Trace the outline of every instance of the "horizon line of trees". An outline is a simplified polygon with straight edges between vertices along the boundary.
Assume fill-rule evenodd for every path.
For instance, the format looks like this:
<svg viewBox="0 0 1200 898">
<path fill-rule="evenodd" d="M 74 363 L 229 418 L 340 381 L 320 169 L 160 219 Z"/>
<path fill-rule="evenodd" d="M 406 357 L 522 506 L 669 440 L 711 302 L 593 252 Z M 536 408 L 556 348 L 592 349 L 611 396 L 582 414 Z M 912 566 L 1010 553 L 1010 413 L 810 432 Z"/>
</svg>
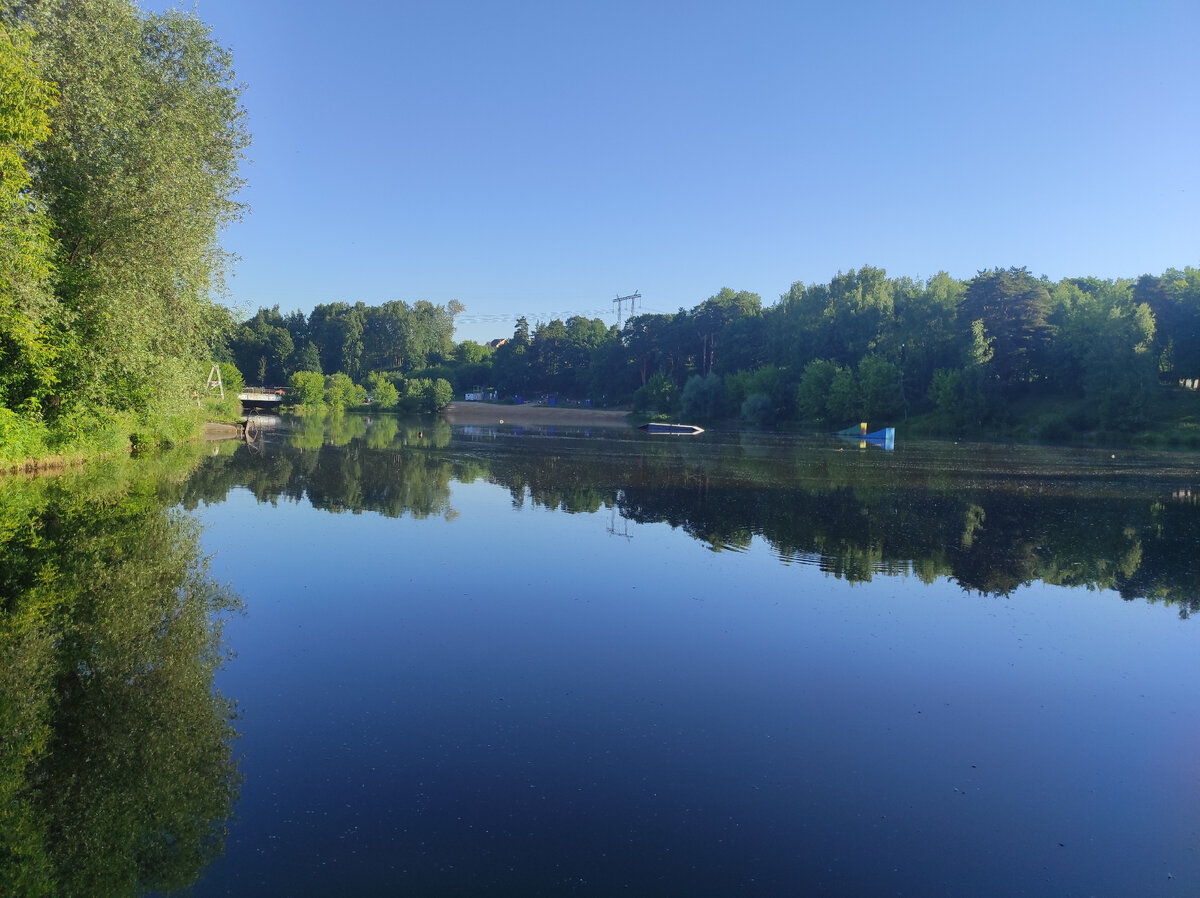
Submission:
<svg viewBox="0 0 1200 898">
<path fill-rule="evenodd" d="M 407 377 L 442 378 L 458 393 L 487 386 L 507 396 L 548 394 L 708 420 L 736 417 L 764 427 L 787 421 L 821 426 L 931 414 L 952 428 L 971 429 L 1010 418 L 1012 405 L 1030 396 L 1061 399 L 1085 410 L 1058 426 L 1132 429 L 1143 424 L 1162 385 L 1200 380 L 1200 269 L 1189 267 L 1129 279 L 1067 278 L 1054 282 L 1017 267 L 984 270 L 965 282 L 942 272 L 922 282 L 868 266 L 838 274 L 828 284 L 794 284 L 774 305 L 764 307 L 758 294 L 724 288 L 689 310 L 632 316 L 621 329 L 579 316 L 534 324 L 518 318 L 512 337 L 494 348 L 471 341 L 453 342 L 453 321 L 463 306 L 392 302 L 376 307 L 338 303 L 317 306 L 310 316 L 263 309 L 233 332 L 228 352 L 247 376 L 281 384 L 298 371 L 348 374 L 355 383 L 382 376 L 401 384 Z"/>
</svg>

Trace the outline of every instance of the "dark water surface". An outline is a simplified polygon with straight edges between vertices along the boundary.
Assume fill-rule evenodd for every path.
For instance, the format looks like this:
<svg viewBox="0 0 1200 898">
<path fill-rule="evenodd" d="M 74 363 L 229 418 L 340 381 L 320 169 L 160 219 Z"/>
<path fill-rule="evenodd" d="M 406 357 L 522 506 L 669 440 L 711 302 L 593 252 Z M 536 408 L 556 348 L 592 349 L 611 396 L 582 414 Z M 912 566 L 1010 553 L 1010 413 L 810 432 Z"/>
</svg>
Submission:
<svg viewBox="0 0 1200 898">
<path fill-rule="evenodd" d="M 1200 886 L 1200 635 L 1191 616 L 1200 606 L 1200 478 L 1196 456 L 899 442 L 894 453 L 834 440 L 708 433 L 698 438 L 650 437 L 631 431 L 529 431 L 450 428 L 443 423 L 345 419 L 322 434 L 317 422 L 268 432 L 253 446 L 223 447 L 169 494 L 198 523 L 213 582 L 230 584 L 245 606 L 223 629 L 232 657 L 214 681 L 238 706 L 234 755 L 242 778 L 223 854 L 203 867 L 194 895 L 463 895 L 725 896 L 856 895 L 1197 895 Z"/>
</svg>

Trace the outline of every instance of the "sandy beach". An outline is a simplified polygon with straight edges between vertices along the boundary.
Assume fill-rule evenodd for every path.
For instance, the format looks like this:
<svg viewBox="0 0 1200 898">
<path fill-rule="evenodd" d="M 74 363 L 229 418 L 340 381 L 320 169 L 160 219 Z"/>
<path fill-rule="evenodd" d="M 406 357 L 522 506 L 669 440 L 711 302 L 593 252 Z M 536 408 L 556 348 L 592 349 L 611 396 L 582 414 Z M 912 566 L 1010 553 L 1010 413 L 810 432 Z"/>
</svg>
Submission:
<svg viewBox="0 0 1200 898">
<path fill-rule="evenodd" d="M 456 401 L 445 407 L 441 412 L 452 424 L 484 425 L 501 423 L 525 426 L 542 425 L 628 427 L 627 411 L 579 408 L 563 408 L 533 404 L 505 405 L 473 401 Z"/>
</svg>

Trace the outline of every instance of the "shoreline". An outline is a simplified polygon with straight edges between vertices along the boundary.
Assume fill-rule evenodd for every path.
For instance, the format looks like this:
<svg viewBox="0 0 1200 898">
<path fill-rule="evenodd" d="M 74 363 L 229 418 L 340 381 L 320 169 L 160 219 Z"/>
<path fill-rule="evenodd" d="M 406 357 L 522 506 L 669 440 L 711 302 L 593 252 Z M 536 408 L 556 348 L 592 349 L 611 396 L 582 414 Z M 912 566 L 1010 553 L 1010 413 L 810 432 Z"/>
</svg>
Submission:
<svg viewBox="0 0 1200 898">
<path fill-rule="evenodd" d="M 606 409 L 564 408 L 530 404 L 506 405 L 476 401 L 454 401 L 439 412 L 452 424 L 482 425 L 510 424 L 523 426 L 544 425 L 573 425 L 593 427 L 631 427 L 627 411 Z"/>
</svg>

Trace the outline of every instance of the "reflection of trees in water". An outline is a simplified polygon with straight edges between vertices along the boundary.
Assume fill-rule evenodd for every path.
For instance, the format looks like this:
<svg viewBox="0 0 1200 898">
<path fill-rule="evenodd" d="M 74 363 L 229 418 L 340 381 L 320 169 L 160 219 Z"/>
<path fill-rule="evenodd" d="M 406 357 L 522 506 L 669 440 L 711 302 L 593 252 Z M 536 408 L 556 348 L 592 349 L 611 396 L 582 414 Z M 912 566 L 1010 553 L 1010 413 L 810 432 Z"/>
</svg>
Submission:
<svg viewBox="0 0 1200 898">
<path fill-rule="evenodd" d="M 390 515 L 448 515 L 450 481 L 486 479 L 508 490 L 516 507 L 527 502 L 568 512 L 593 512 L 612 507 L 631 523 L 669 523 L 716 550 L 746 548 L 756 536 L 770 545 L 783 562 L 814 564 L 835 577 L 858 583 L 881 573 L 914 575 L 924 582 L 949 577 L 970 591 L 1003 596 L 1033 581 L 1116 590 L 1123 596 L 1177 603 L 1185 615 L 1200 607 L 1200 569 L 1192 560 L 1200 535 L 1196 505 L 1170 499 L 1171 487 L 1126 485 L 1101 492 L 1095 486 L 1112 480 L 1109 471 L 1079 465 L 1070 454 L 1039 449 L 1022 450 L 1015 463 L 1000 450 L 982 449 L 968 457 L 950 447 L 935 448 L 921 464 L 821 442 L 742 440 L 714 445 L 679 441 L 562 439 L 491 434 L 485 439 L 451 439 L 450 429 L 403 421 L 345 444 L 310 450 L 293 439 L 265 461 L 243 455 L 214 459 L 190 486 L 195 500 L 243 483 L 265 500 L 308 495 L 316 506 L 335 511 L 373 510 Z"/>
<path fill-rule="evenodd" d="M 371 511 L 394 517 L 409 515 L 417 518 L 455 515 L 450 505 L 450 484 L 456 472 L 431 451 L 448 445 L 451 433 L 448 423 L 439 420 L 411 421 L 385 416 L 369 419 L 354 415 L 332 416 L 308 415 L 295 420 L 291 430 L 277 434 L 259 457 L 240 450 L 207 459 L 189 483 L 181 499 L 185 507 L 194 508 L 199 501 L 220 501 L 234 487 L 249 488 L 260 502 L 299 501 L 306 498 L 315 507 L 337 513 Z M 464 467 L 466 477 L 485 476 L 477 464 Z"/>
<path fill-rule="evenodd" d="M 223 660 L 220 621 L 237 606 L 237 599 L 210 579 L 200 553 L 198 524 L 170 508 L 171 484 L 139 464 L 146 476 L 132 482 L 106 468 L 55 479 L 0 484 L 0 773 L 0 893 L 8 895 L 114 896 L 183 889 L 220 853 L 240 780 L 232 756 L 233 704 L 213 691 L 213 674 Z"/>
</svg>

